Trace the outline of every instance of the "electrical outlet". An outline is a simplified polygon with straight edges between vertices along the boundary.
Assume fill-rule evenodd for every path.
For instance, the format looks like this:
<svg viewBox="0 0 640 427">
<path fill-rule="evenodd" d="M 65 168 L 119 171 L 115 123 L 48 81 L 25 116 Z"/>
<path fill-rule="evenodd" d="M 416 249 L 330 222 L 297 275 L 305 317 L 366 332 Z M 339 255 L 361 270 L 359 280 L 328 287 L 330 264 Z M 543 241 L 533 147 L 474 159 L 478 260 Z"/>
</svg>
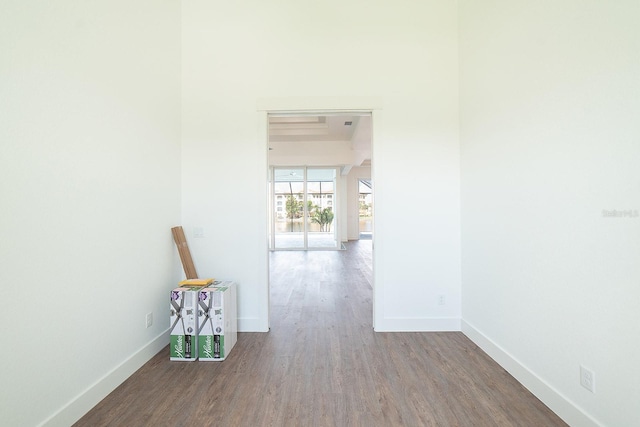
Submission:
<svg viewBox="0 0 640 427">
<path fill-rule="evenodd" d="M 438 304 L 439 305 L 441 306 L 446 305 L 446 299 L 444 294 L 439 294 L 437 298 Z"/>
<path fill-rule="evenodd" d="M 152 326 L 153 322 L 153 313 L 151 312 L 146 315 L 146 320 L 145 318 L 146 324 L 146 328 L 148 328 Z"/>
<path fill-rule="evenodd" d="M 592 371 L 585 367 L 581 365 L 580 368 L 580 384 L 585 388 L 591 392 L 595 394 L 595 375 Z"/>
</svg>

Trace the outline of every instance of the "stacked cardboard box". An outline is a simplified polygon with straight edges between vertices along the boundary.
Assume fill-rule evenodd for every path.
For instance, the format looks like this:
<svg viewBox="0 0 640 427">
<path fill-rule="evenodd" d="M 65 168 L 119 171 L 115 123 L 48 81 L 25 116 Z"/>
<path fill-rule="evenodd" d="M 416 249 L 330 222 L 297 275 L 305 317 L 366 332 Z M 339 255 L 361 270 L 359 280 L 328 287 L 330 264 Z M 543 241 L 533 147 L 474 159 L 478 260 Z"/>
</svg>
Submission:
<svg viewBox="0 0 640 427">
<path fill-rule="evenodd" d="M 198 356 L 201 361 L 224 361 L 237 341 L 236 284 L 230 281 L 216 282 L 198 291 L 198 323 L 199 327 L 198 334 Z"/>
<path fill-rule="evenodd" d="M 198 328 L 197 305 L 198 291 L 202 288 L 198 287 L 179 287 L 171 291 L 170 304 L 170 360 L 189 361 L 193 361 L 197 360 L 197 336 Z"/>
</svg>

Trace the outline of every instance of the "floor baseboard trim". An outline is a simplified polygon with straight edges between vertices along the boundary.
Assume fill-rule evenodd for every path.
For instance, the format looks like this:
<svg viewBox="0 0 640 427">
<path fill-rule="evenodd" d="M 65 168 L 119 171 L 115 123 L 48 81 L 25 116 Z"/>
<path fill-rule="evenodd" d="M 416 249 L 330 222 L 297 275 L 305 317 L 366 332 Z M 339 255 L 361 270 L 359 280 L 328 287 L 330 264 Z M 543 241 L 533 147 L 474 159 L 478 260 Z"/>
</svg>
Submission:
<svg viewBox="0 0 640 427">
<path fill-rule="evenodd" d="M 374 330 L 377 332 L 428 332 L 461 331 L 460 318 L 387 318 L 376 321 Z"/>
<path fill-rule="evenodd" d="M 237 323 L 238 332 L 268 332 L 269 328 L 268 323 L 262 319 L 256 318 L 237 318 L 238 325 Z"/>
<path fill-rule="evenodd" d="M 468 322 L 462 319 L 462 332 L 519 382 L 567 423 L 572 426 L 597 427 L 602 425 L 567 398 L 547 383 L 504 349 Z"/>
<path fill-rule="evenodd" d="M 125 360 L 75 398 L 44 421 L 39 425 L 46 427 L 65 427 L 73 424 L 77 421 L 130 376 L 166 346 L 169 342 L 169 330 L 167 329 L 147 344 Z"/>
</svg>

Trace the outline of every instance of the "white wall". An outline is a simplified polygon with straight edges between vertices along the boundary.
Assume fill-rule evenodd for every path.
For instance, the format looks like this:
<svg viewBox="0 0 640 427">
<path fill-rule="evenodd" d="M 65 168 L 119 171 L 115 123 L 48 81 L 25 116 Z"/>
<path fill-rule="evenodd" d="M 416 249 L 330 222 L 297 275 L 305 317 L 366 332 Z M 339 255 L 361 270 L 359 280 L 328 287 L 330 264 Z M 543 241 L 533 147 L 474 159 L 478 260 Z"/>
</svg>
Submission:
<svg viewBox="0 0 640 427">
<path fill-rule="evenodd" d="M 180 10 L 178 2 L 128 1 L 95 2 L 69 1 L 46 2 L 21 0 L 3 2 L 0 19 L 0 257 L 2 348 L 0 359 L 0 411 L 3 425 L 28 426 L 41 424 L 69 426 L 167 343 L 166 295 L 177 278 L 177 260 L 170 230 L 180 218 Z M 155 324 L 145 329 L 145 314 L 153 311 Z"/>
<path fill-rule="evenodd" d="M 640 4 L 636 1 L 548 1 L 521 3 L 505 0 L 460 2 L 460 30 L 462 183 L 463 329 L 573 426 L 592 425 L 624 426 L 640 425 L 640 389 L 635 382 L 640 375 L 640 343 L 638 327 L 640 320 L 640 217 L 603 218 L 603 210 L 640 210 L 640 26 Z M 579 386 L 579 365 L 595 371 L 596 394 Z"/>
<path fill-rule="evenodd" d="M 273 166 L 303 166 L 307 165 L 320 166 L 339 166 L 352 163 L 353 157 L 353 152 L 350 147 L 350 141 L 346 140 L 344 141 L 305 141 L 304 143 L 290 142 L 272 142 L 268 145 L 273 149 L 269 152 L 269 164 Z"/>
<path fill-rule="evenodd" d="M 187 229 L 197 226 L 204 228 L 206 236 L 190 245 L 200 274 L 235 280 L 239 283 L 239 330 L 267 330 L 267 177 L 266 110 L 285 109 L 348 109 L 355 104 L 363 110 L 374 109 L 374 147 L 376 194 L 376 251 L 374 255 L 377 330 L 458 329 L 460 324 L 459 166 L 457 84 L 457 9 L 455 3 L 438 1 L 373 3 L 364 1 L 283 2 L 213 2 L 196 0 L 183 3 L 183 221 Z M 445 294 L 449 305 L 437 306 L 437 294 Z M 424 196 L 416 203 L 416 192 Z"/>
</svg>

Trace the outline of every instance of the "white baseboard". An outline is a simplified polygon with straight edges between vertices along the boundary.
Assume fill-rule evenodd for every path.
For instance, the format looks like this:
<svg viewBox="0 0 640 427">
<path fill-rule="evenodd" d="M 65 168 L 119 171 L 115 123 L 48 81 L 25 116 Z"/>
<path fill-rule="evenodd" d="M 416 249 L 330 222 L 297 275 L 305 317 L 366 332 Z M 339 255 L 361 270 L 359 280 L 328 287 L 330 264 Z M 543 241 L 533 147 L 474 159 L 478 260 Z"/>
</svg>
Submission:
<svg viewBox="0 0 640 427">
<path fill-rule="evenodd" d="M 169 331 L 168 329 L 162 333 L 124 361 L 92 385 L 86 390 L 40 424 L 40 426 L 53 427 L 67 427 L 73 424 L 78 420 L 154 356 L 169 343 Z"/>
<path fill-rule="evenodd" d="M 263 319 L 253 318 L 237 318 L 238 326 L 238 332 L 269 332 L 269 327 L 267 323 Z"/>
<path fill-rule="evenodd" d="M 375 330 L 379 332 L 448 331 L 461 331 L 561 418 L 570 425 L 596 427 L 602 425 L 540 378 L 506 351 L 466 321 L 456 318 L 428 318 L 424 319 L 402 318 L 386 318 L 377 322 Z M 73 424 L 168 344 L 170 331 L 166 330 L 111 371 L 39 425 L 49 427 L 65 427 Z M 261 331 L 263 325 L 256 319 L 245 319 L 244 326 L 238 330 L 251 331 Z"/>
<path fill-rule="evenodd" d="M 376 319 L 374 330 L 377 332 L 432 332 L 457 331 L 461 330 L 460 318 L 385 318 L 381 319 Z"/>
<path fill-rule="evenodd" d="M 580 408 L 538 376 L 496 343 L 466 321 L 462 320 L 462 332 L 508 372 L 518 381 L 562 419 L 571 426 L 592 427 L 600 427 L 599 423 Z"/>
</svg>

